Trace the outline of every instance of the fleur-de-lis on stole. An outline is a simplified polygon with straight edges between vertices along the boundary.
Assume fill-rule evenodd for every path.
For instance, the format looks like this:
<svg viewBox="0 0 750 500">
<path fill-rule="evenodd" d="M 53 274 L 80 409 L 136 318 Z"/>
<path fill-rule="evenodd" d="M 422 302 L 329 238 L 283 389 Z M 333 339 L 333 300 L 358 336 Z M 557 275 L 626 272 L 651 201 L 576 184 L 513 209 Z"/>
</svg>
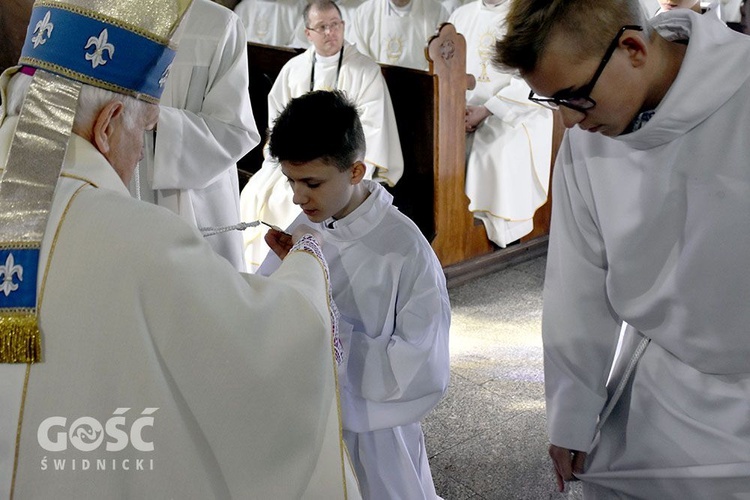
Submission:
<svg viewBox="0 0 750 500">
<path fill-rule="evenodd" d="M 6 297 L 10 295 L 10 293 L 18 289 L 19 285 L 14 282 L 14 274 L 18 277 L 19 281 L 22 281 L 23 269 L 21 265 L 15 265 L 13 254 L 9 253 L 5 263 L 5 265 L 0 266 L 0 275 L 3 279 L 2 283 L 0 283 L 0 291 L 4 293 Z"/>
</svg>

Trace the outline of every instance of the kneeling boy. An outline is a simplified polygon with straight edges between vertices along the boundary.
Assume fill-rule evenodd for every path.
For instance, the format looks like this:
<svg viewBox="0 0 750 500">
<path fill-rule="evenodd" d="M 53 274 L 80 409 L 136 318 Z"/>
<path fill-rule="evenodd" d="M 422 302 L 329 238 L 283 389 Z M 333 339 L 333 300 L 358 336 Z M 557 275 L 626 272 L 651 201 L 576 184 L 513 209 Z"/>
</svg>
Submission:
<svg viewBox="0 0 750 500">
<path fill-rule="evenodd" d="M 450 321 L 450 307 L 442 268 L 429 244 L 414 223 L 392 205 L 392 196 L 379 184 L 364 179 L 365 139 L 355 106 L 340 92 L 316 91 L 292 100 L 276 121 L 270 136 L 270 154 L 277 158 L 293 190 L 293 201 L 304 211 L 290 227 L 309 222 L 324 235 L 323 253 L 329 264 L 334 299 L 341 313 L 340 336 L 344 354 L 339 374 L 344 436 L 365 499 L 437 499 L 431 475 L 420 420 L 439 402 L 447 387 L 449 376 L 448 334 Z M 274 252 L 259 269 L 260 274 L 270 273 L 292 244 L 285 233 L 271 229 L 265 239 Z"/>
</svg>

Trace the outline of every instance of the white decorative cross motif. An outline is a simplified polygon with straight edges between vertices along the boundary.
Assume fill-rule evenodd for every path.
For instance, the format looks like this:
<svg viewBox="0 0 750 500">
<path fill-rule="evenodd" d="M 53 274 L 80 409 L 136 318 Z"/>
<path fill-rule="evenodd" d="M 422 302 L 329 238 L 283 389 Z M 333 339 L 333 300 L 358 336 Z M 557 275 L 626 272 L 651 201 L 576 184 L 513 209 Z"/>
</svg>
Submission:
<svg viewBox="0 0 750 500">
<path fill-rule="evenodd" d="M 18 289 L 19 285 L 14 282 L 14 275 L 18 276 L 19 281 L 22 281 L 23 268 L 19 265 L 15 265 L 13 255 L 11 252 L 6 259 L 5 265 L 0 266 L 0 278 L 4 278 L 0 286 L 0 290 L 4 293 L 6 297 L 10 295 L 10 293 Z"/>
<path fill-rule="evenodd" d="M 54 26 L 50 21 L 51 11 L 47 11 L 47 12 L 42 20 L 37 22 L 34 30 L 35 36 L 31 40 L 33 44 L 34 48 L 37 48 L 39 45 L 43 44 L 51 37 Z"/>
<path fill-rule="evenodd" d="M 85 59 L 92 62 L 92 67 L 95 68 L 100 65 L 105 65 L 107 61 L 112 59 L 115 51 L 115 46 L 107 42 L 108 36 L 107 29 L 103 29 L 98 37 L 91 36 L 88 41 L 84 49 L 89 49 L 92 45 L 95 49 L 94 53 L 85 53 Z M 103 55 L 105 51 L 108 53 L 108 60 L 104 59 Z"/>
</svg>

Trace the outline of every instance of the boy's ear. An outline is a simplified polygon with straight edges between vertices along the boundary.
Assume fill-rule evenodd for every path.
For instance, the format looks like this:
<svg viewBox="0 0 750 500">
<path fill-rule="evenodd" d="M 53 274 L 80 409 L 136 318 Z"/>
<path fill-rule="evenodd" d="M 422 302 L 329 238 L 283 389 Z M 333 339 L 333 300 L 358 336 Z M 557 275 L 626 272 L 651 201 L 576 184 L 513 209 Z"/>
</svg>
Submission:
<svg viewBox="0 0 750 500">
<path fill-rule="evenodd" d="M 639 67 L 644 65 L 649 51 L 648 45 L 646 43 L 639 35 L 626 33 L 620 40 L 620 46 L 624 47 L 627 49 L 631 64 L 635 67 Z"/>
<path fill-rule="evenodd" d="M 363 180 L 366 173 L 366 166 L 361 160 L 357 160 L 350 169 L 351 173 L 351 184 L 358 184 Z"/>
</svg>

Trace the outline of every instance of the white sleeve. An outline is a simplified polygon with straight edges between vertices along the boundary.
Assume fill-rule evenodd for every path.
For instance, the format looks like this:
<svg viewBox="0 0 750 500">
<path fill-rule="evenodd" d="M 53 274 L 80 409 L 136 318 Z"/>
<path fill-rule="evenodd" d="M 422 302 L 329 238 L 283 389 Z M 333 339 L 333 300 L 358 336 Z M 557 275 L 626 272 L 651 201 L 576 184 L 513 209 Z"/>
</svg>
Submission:
<svg viewBox="0 0 750 500">
<path fill-rule="evenodd" d="M 505 123 L 513 127 L 517 127 L 525 121 L 534 116 L 540 113 L 548 113 L 546 109 L 528 99 L 530 89 L 523 79 L 515 76 L 511 79 L 509 84 L 501 89 L 483 105 L 496 117 L 499 118 Z"/>
<path fill-rule="evenodd" d="M 588 451 L 593 439 L 598 416 L 606 401 L 606 381 L 617 344 L 620 321 L 612 310 L 607 297 L 606 282 L 608 265 L 606 253 L 589 189 L 588 178 L 583 170 L 574 168 L 569 138 L 566 132 L 553 173 L 553 212 L 544 289 L 543 338 L 548 431 L 551 444 L 575 450 Z"/>
<path fill-rule="evenodd" d="M 428 411 L 445 391 L 449 380 L 449 366 L 448 335 L 450 323 L 450 306 L 441 270 L 424 259 L 429 257 L 424 252 L 409 259 L 408 267 L 401 270 L 395 304 L 395 321 L 392 335 L 383 335 L 373 338 L 361 331 L 361 325 L 355 325 L 353 333 L 347 334 L 342 327 L 341 333 L 345 351 L 349 353 L 347 376 L 349 391 L 369 401 L 384 402 L 416 401 L 423 398 L 430 401 Z"/>
</svg>

